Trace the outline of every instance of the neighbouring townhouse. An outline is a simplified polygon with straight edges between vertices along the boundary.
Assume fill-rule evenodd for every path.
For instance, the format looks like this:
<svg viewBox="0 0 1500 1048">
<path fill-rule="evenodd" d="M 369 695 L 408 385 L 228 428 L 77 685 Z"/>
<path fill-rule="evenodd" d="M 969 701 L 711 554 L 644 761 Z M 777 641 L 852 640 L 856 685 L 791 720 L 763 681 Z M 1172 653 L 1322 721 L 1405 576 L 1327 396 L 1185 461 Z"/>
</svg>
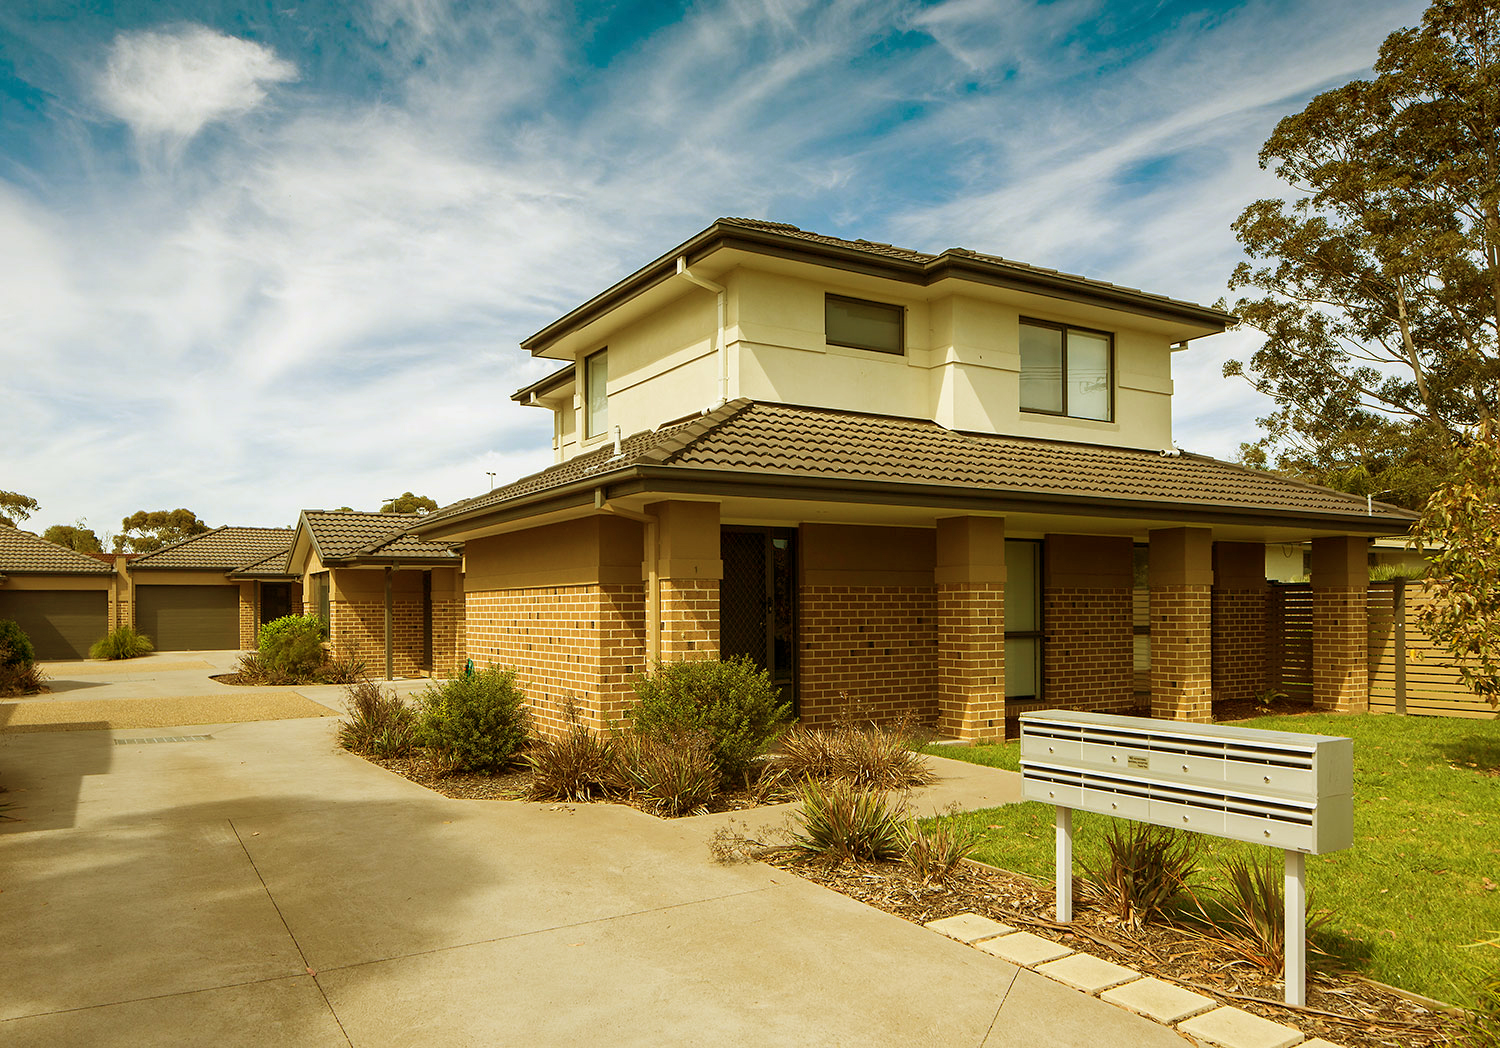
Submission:
<svg viewBox="0 0 1500 1048">
<path fill-rule="evenodd" d="M 117 572 L 114 558 L 79 553 L 15 528 L 0 527 L 0 619 L 15 620 L 28 635 L 40 659 L 86 659 L 90 646 L 117 625 L 130 621 L 123 571 Z"/>
<path fill-rule="evenodd" d="M 1172 357 L 1235 319 L 1216 309 L 957 248 L 930 254 L 755 220 L 722 219 L 526 339 L 522 348 L 564 366 L 513 397 L 552 414 L 555 466 L 419 519 L 410 530 L 425 539 L 465 543 L 465 651 L 478 664 L 515 666 L 546 730 L 559 729 L 570 707 L 594 727 L 615 719 L 631 700 L 630 677 L 658 660 L 749 655 L 783 685 L 805 723 L 825 723 L 846 708 L 884 715 L 913 710 L 950 738 L 998 735 L 1006 717 L 1043 705 L 1206 721 L 1214 696 L 1253 696 L 1264 678 L 1267 544 L 1311 544 L 1317 706 L 1348 711 L 1367 705 L 1365 595 L 1369 538 L 1405 532 L 1412 518 L 1406 511 L 1174 449 L 1171 429 Z"/>
<path fill-rule="evenodd" d="M 445 542 L 426 541 L 407 533 L 408 527 L 422 519 L 416 515 L 339 511 L 303 511 L 291 536 L 290 550 L 281 568 L 300 585 L 305 613 L 320 616 L 328 626 L 330 646 L 336 655 L 363 660 L 371 677 L 451 676 L 464 662 L 460 641 L 465 623 L 461 555 Z M 253 566 L 236 574 L 246 579 L 266 566 Z"/>
</svg>

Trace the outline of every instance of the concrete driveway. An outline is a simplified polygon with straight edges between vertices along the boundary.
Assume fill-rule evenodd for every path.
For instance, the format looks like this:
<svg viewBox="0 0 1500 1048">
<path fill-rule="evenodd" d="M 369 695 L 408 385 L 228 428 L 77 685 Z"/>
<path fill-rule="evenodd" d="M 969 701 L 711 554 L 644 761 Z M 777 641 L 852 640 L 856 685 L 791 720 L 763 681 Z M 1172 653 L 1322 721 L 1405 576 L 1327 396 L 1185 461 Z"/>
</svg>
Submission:
<svg viewBox="0 0 1500 1048">
<path fill-rule="evenodd" d="M 721 868 L 705 847 L 715 820 L 661 821 L 625 807 L 447 800 L 336 748 L 332 719 L 299 719 L 130 731 L 37 732 L 0 736 L 0 779 L 20 821 L 0 822 L 0 1042 L 12 1048 L 35 1045 L 755 1045 L 1181 1045 L 1173 1031 L 763 864 Z"/>
</svg>

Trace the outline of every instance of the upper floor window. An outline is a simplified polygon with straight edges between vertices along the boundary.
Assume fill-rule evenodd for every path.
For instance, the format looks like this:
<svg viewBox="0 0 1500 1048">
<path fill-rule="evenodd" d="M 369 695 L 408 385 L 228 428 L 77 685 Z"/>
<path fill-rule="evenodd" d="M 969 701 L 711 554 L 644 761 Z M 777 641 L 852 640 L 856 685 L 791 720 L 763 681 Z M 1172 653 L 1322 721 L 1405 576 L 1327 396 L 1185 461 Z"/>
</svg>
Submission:
<svg viewBox="0 0 1500 1048">
<path fill-rule="evenodd" d="M 825 298 L 825 322 L 827 344 L 900 355 L 904 353 L 904 308 L 900 306 L 862 300 L 827 294 Z"/>
<path fill-rule="evenodd" d="M 602 349 L 584 358 L 584 373 L 585 437 L 589 438 L 604 435 L 608 430 L 608 413 L 607 390 L 608 376 L 607 351 Z"/>
<path fill-rule="evenodd" d="M 1020 327 L 1021 373 L 1020 382 L 1020 406 L 1022 410 L 1104 421 L 1112 420 L 1112 335 L 1040 321 L 1022 320 Z"/>
</svg>

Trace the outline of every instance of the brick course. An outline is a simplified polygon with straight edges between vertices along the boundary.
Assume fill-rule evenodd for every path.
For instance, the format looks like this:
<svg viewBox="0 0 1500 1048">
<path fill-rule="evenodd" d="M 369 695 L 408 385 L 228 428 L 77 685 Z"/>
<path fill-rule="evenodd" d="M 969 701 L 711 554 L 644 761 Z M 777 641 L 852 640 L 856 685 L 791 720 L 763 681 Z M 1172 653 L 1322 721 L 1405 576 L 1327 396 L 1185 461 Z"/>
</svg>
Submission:
<svg viewBox="0 0 1500 1048">
<path fill-rule="evenodd" d="M 720 653 L 720 584 L 718 579 L 664 579 L 660 579 L 661 647 L 660 657 L 663 662 L 691 659 L 717 659 Z"/>
<path fill-rule="evenodd" d="M 1252 698 L 1267 686 L 1266 634 L 1268 610 L 1267 590 L 1263 583 L 1259 588 L 1235 589 L 1214 589 L 1212 597 L 1212 693 L 1215 700 Z"/>
<path fill-rule="evenodd" d="M 811 726 L 831 724 L 842 710 L 885 720 L 910 712 L 929 725 L 937 719 L 937 594 L 933 588 L 898 586 L 806 586 L 800 591 L 798 645 L 801 722 Z"/>
<path fill-rule="evenodd" d="M 1049 707 L 1108 712 L 1130 712 L 1134 707 L 1134 645 L 1132 589 L 1128 588 L 1085 588 L 1059 587 L 1044 591 L 1043 699 Z M 1155 624 L 1153 620 L 1153 663 L 1155 659 Z"/>
</svg>

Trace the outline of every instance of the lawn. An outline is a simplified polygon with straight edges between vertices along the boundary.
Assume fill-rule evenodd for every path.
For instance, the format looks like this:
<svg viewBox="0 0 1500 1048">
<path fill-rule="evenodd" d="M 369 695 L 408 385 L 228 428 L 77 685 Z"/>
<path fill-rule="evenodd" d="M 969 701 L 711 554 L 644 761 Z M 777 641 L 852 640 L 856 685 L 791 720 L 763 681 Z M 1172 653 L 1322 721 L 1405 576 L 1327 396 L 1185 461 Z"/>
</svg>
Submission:
<svg viewBox="0 0 1500 1048">
<path fill-rule="evenodd" d="M 1250 727 L 1352 737 L 1354 741 L 1354 845 L 1346 851 L 1308 858 L 1309 910 L 1328 909 L 1332 916 L 1318 942 L 1352 968 L 1374 979 L 1457 1004 L 1473 1004 L 1475 979 L 1500 967 L 1500 950 L 1464 948 L 1500 932 L 1500 722 L 1368 715 L 1264 717 L 1244 724 Z M 987 838 L 974 857 L 997 866 L 1049 879 L 1053 878 L 1054 816 L 1051 806 L 1027 803 L 956 816 L 987 828 Z M 967 748 L 933 747 L 928 752 L 1003 768 L 1019 769 L 1017 744 Z M 1098 857 L 1108 817 L 1075 814 L 1075 870 Z M 1250 845 L 1204 836 L 1203 877 L 1211 882 L 1219 865 L 1230 855 L 1265 851 Z"/>
</svg>

